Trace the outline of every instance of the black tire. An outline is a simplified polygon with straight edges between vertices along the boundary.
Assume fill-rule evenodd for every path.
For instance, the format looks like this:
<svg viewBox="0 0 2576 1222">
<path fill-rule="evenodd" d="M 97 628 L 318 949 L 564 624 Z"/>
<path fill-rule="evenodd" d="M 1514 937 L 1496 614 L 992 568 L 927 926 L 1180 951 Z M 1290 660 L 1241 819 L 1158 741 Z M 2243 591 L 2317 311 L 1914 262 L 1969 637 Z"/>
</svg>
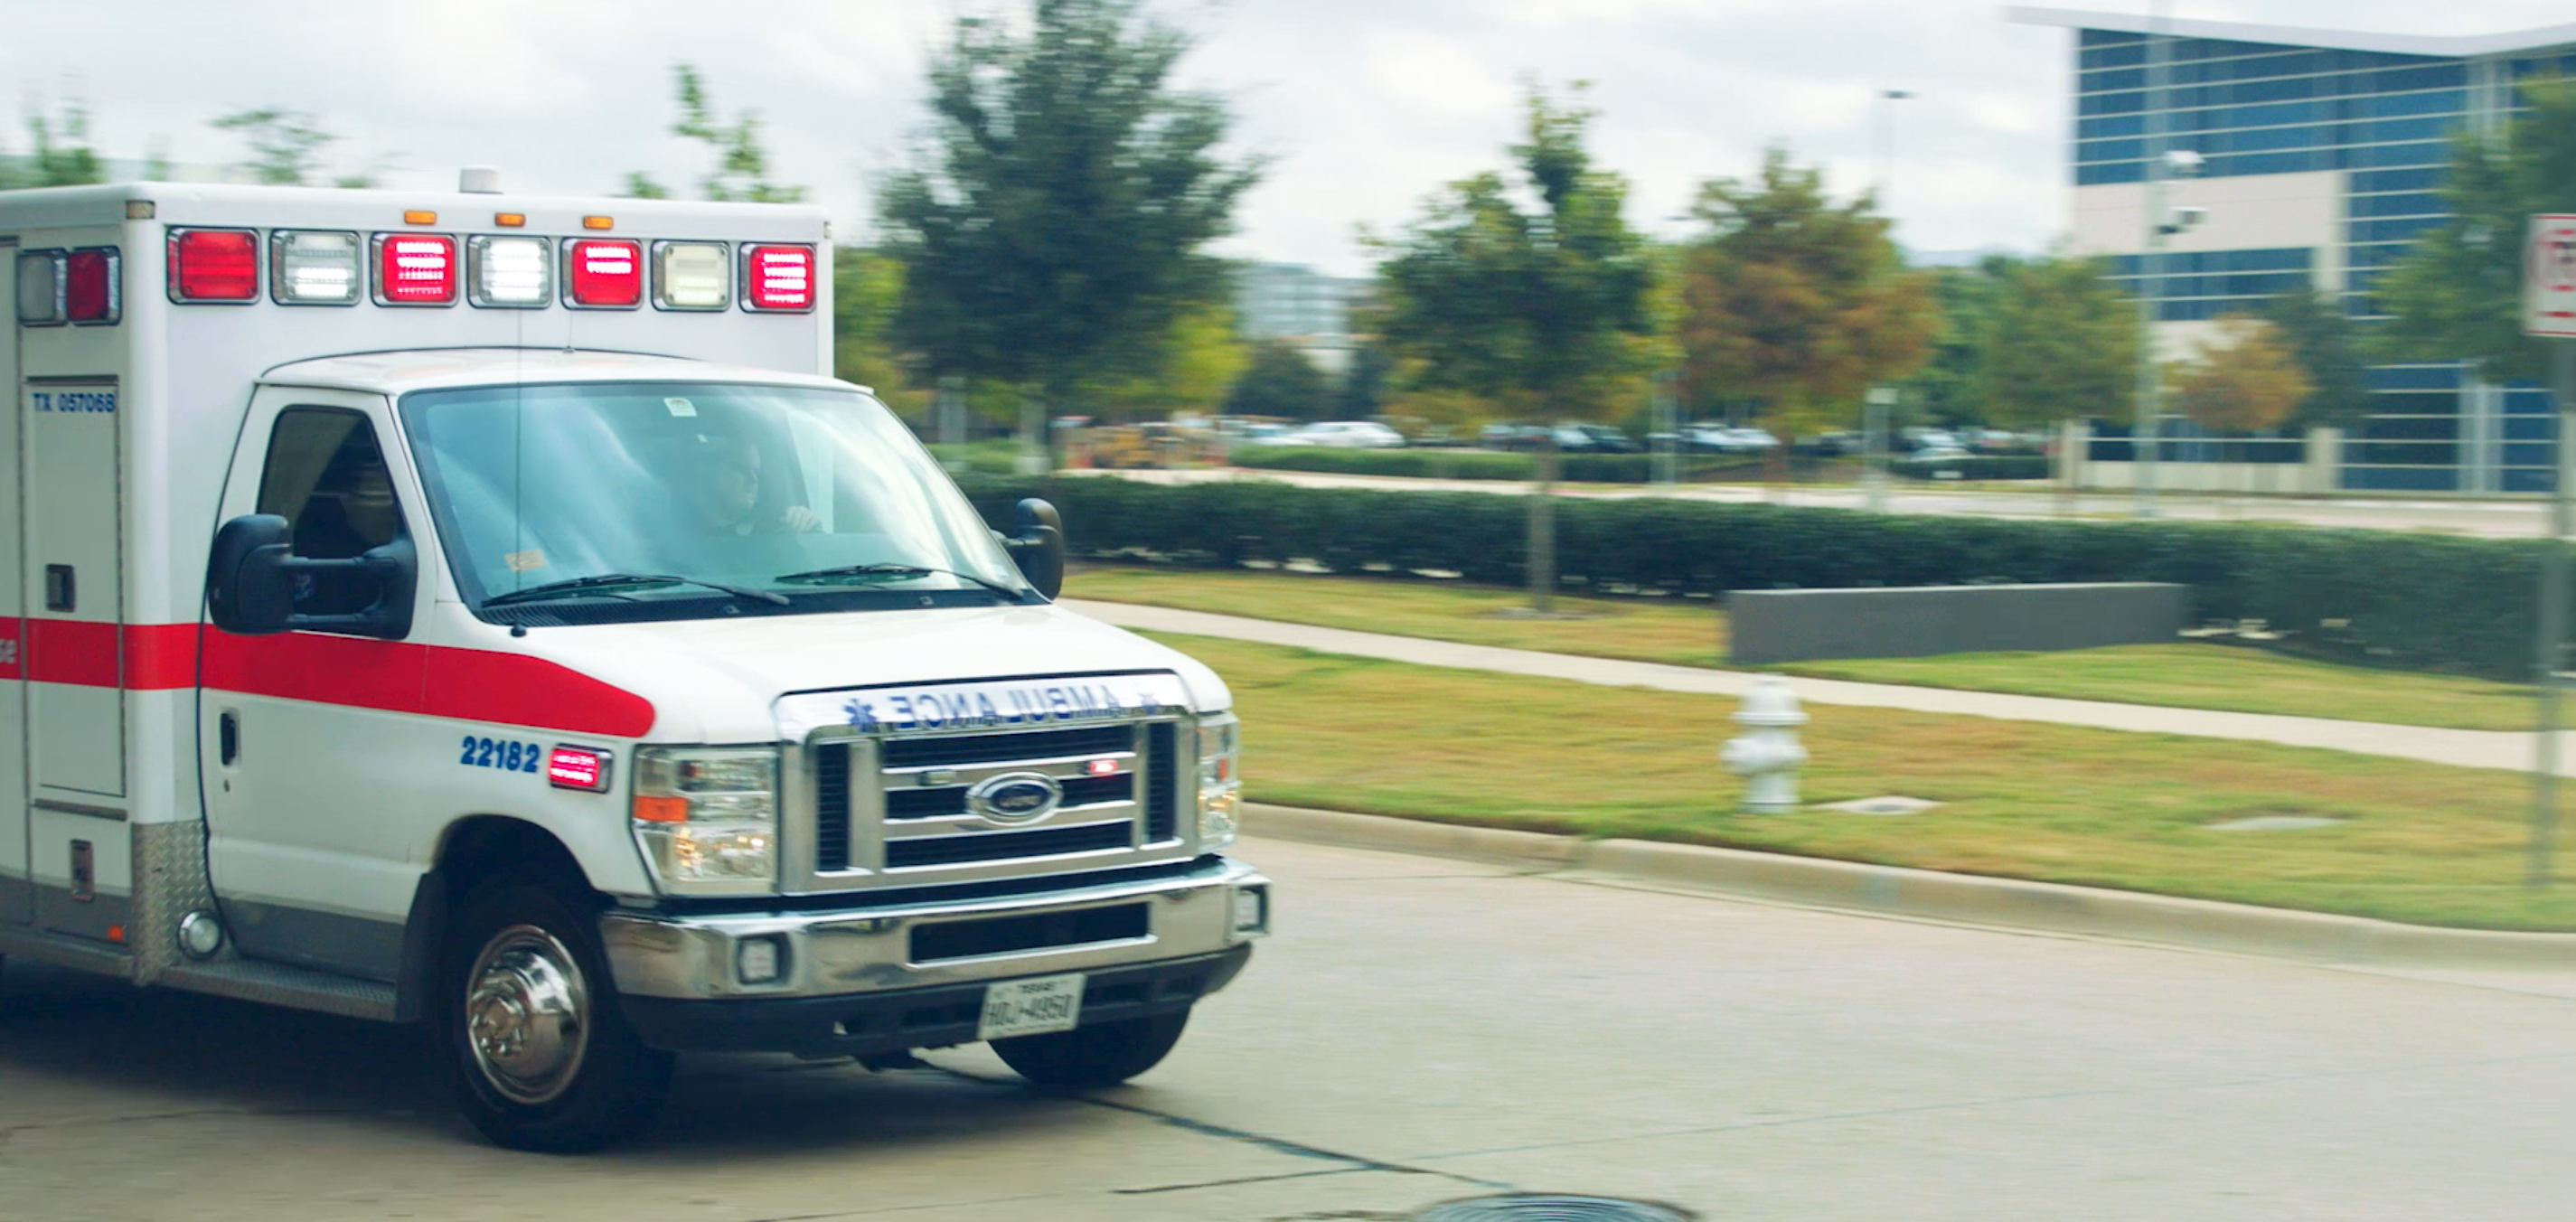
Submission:
<svg viewBox="0 0 2576 1222">
<path fill-rule="evenodd" d="M 1111 1087 L 1152 1069 L 1173 1049 L 1184 1031 L 1190 1012 L 1185 1011 L 1087 1026 L 1070 1031 L 993 1040 L 990 1046 L 1010 1068 L 1035 1085 L 1052 1089 L 1079 1090 Z"/>
<path fill-rule="evenodd" d="M 642 1131 L 656 1118 L 669 1088 L 674 1058 L 642 1044 L 625 1022 L 591 921 L 580 906 L 535 883 L 497 878 L 476 887 L 459 905 L 443 949 L 434 1010 L 460 1108 L 479 1131 L 499 1146 L 536 1152 L 575 1153 L 596 1151 Z"/>
</svg>

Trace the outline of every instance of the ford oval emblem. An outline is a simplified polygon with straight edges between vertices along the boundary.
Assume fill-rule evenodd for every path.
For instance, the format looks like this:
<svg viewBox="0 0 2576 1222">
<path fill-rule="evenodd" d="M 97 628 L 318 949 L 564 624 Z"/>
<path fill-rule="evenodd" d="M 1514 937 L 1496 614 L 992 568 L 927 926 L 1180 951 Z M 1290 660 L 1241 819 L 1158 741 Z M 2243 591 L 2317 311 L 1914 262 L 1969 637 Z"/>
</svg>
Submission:
<svg viewBox="0 0 2576 1222">
<path fill-rule="evenodd" d="M 968 789 L 967 806 L 972 813 L 991 823 L 1012 826 L 1036 822 L 1054 812 L 1063 797 L 1062 787 L 1054 777 L 1034 772 L 1015 772 L 990 776 Z"/>
</svg>

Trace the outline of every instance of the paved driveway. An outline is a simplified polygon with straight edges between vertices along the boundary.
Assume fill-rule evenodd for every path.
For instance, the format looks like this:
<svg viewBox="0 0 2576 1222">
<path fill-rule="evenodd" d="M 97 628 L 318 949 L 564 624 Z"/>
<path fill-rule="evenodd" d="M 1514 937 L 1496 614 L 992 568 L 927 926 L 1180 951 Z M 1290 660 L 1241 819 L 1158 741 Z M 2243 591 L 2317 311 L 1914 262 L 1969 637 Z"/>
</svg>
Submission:
<svg viewBox="0 0 2576 1222">
<path fill-rule="evenodd" d="M 1033 1096 L 980 1049 L 936 1053 L 937 1070 L 883 1074 L 762 1057 L 690 1062 L 669 1119 L 645 1145 L 587 1160 L 514 1155 L 478 1145 L 449 1113 L 413 1035 L 399 1029 L 125 987 L 14 963 L 0 982 L 0 1218 L 228 1220 L 439 1218 L 652 1219 L 1391 1219 L 1431 1202 L 1518 1187 L 1667 1199 L 1710 1219 L 2565 1218 L 2576 1187 L 2576 981 L 2540 975 L 2426 979 L 1841 915 L 1542 878 L 1434 859 L 1256 841 L 1247 852 L 1280 879 L 1283 928 L 1238 985 L 1208 1005 L 1174 1059 L 1133 1086 L 1086 1100 Z"/>
</svg>

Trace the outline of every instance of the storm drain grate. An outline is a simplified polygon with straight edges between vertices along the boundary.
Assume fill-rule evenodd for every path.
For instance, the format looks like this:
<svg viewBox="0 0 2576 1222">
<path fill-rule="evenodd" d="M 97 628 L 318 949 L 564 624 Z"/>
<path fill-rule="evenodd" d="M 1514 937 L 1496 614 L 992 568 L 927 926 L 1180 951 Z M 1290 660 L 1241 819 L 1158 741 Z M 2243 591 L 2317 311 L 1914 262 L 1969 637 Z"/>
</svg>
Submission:
<svg viewBox="0 0 2576 1222">
<path fill-rule="evenodd" d="M 1586 1196 L 1515 1194 L 1453 1201 L 1433 1206 L 1416 1216 L 1418 1222 L 1689 1222 L 1691 1215 L 1672 1207 L 1648 1202 Z"/>
</svg>

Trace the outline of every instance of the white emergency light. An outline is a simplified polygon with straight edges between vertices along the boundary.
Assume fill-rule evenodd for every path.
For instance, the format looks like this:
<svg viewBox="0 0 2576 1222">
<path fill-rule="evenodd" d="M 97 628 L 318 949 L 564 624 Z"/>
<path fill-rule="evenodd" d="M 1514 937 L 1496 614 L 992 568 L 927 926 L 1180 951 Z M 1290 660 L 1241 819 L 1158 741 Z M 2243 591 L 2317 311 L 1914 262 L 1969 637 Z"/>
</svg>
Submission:
<svg viewBox="0 0 2576 1222">
<path fill-rule="evenodd" d="M 468 239 L 469 299 L 475 307 L 532 309 L 545 307 L 553 296 L 552 271 L 547 239 L 539 237 L 479 235 Z"/>
<path fill-rule="evenodd" d="M 277 304 L 349 306 L 358 303 L 362 284 L 360 247 L 356 233 L 348 231 L 282 230 L 271 231 L 271 293 Z"/>
<path fill-rule="evenodd" d="M 16 269 L 17 283 L 16 310 L 18 322 L 28 326 L 58 325 L 65 321 L 64 252 L 56 250 L 22 252 L 18 257 Z"/>
<path fill-rule="evenodd" d="M 654 306 L 662 310 L 715 311 L 730 307 L 730 272 L 727 249 L 723 243 L 663 241 L 652 244 Z"/>
</svg>

